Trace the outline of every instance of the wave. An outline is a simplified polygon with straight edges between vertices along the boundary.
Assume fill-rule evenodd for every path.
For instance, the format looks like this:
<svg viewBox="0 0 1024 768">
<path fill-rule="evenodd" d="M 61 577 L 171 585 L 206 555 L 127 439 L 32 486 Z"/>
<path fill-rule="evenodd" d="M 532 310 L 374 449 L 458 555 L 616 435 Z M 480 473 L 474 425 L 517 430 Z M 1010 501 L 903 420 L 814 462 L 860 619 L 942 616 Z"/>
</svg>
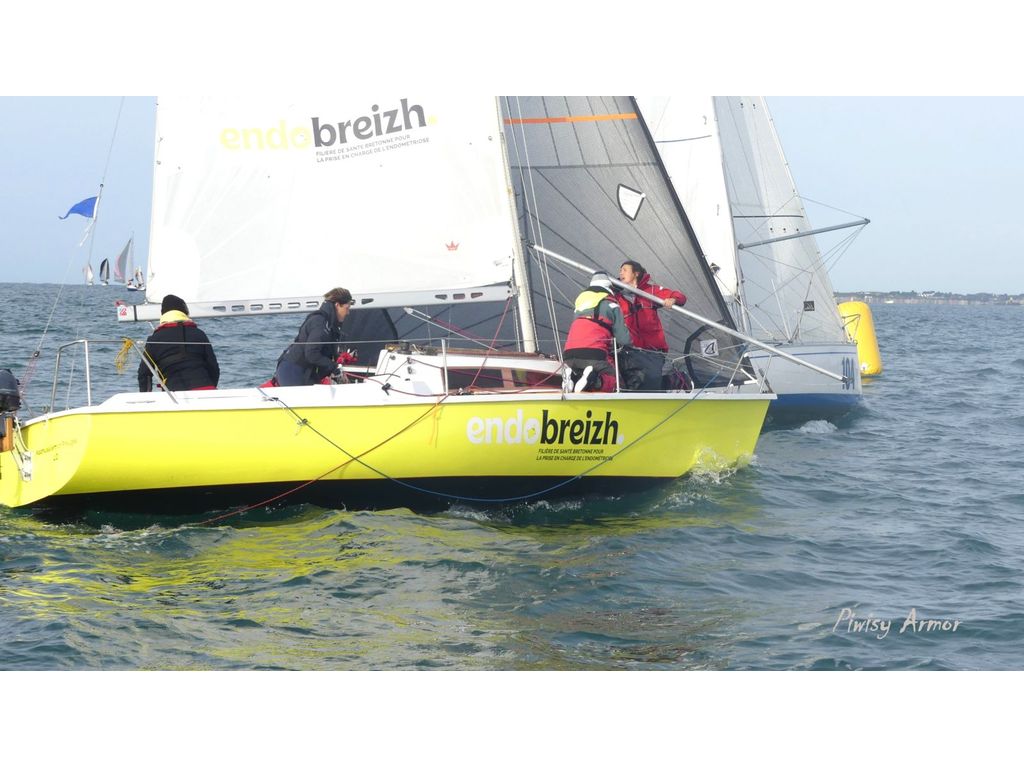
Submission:
<svg viewBox="0 0 1024 768">
<path fill-rule="evenodd" d="M 802 425 L 797 431 L 803 434 L 830 434 L 838 431 L 838 427 L 830 421 L 824 420 L 813 420 Z"/>
</svg>

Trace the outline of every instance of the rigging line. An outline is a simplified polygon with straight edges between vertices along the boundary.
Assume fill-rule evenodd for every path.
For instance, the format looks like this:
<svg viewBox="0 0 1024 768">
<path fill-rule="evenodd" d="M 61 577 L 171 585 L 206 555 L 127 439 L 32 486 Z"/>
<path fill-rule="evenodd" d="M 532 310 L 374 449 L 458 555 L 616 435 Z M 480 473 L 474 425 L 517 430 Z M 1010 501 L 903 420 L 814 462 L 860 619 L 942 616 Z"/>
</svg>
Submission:
<svg viewBox="0 0 1024 768">
<path fill-rule="evenodd" d="M 796 195 L 802 204 L 805 200 L 835 211 L 838 211 L 847 215 L 862 219 L 865 219 L 866 217 L 822 202 L 808 197 L 804 195 Z"/>
<path fill-rule="evenodd" d="M 34 375 L 44 341 L 55 314 L 56 309 L 60 304 L 60 299 L 67 280 L 67 274 L 74 256 L 73 252 L 69 257 L 62 281 L 58 287 L 58 291 L 36 348 L 30 358 L 20 387 L 20 394 L 23 395 Z M 100 190 L 102 191 L 116 137 L 125 97 L 121 97 L 112 137 L 101 177 Z M 91 263 L 92 243 L 91 239 L 89 258 Z M 94 211 L 94 216 L 98 216 L 98 199 L 97 207 Z"/>
<path fill-rule="evenodd" d="M 506 301 L 504 310 L 498 322 L 495 334 L 490 343 L 489 349 L 493 350 L 499 334 L 500 334 L 504 321 L 507 315 L 508 309 L 512 302 L 512 297 L 509 297 Z M 483 361 L 481 361 L 474 376 L 474 377 L 469 386 L 470 389 L 475 385 L 483 370 Z"/>
<path fill-rule="evenodd" d="M 511 131 L 516 149 L 517 166 L 522 187 L 524 221 L 527 227 L 531 242 L 543 242 L 543 230 L 539 225 L 540 220 L 537 202 L 537 195 L 524 125 L 521 122 L 518 138 L 514 129 Z M 560 337 L 554 303 L 552 284 L 546 262 L 538 261 L 538 267 L 544 300 L 544 305 L 548 312 L 551 324 L 552 340 L 558 359 L 562 360 Z M 515 105 L 516 114 L 522 115 L 521 99 L 516 96 Z M 506 98 L 506 106 L 510 113 L 512 108 Z M 531 215 L 531 211 L 538 211 L 535 218 Z"/>
<path fill-rule="evenodd" d="M 414 491 L 438 497 L 462 501 L 496 503 L 505 503 L 525 500 L 550 493 L 593 472 L 614 459 L 660 427 L 698 399 L 717 378 L 717 373 L 708 383 L 660 421 L 628 443 L 615 453 L 602 459 L 591 467 L 572 477 L 540 491 L 515 497 L 497 498 L 472 497 L 435 491 L 408 483 L 392 476 L 362 461 L 362 457 L 395 438 L 438 409 L 450 395 L 444 395 L 428 410 L 398 432 L 355 457 L 314 427 L 308 420 L 303 418 L 279 398 L 269 396 L 260 389 L 261 394 L 282 406 L 298 419 L 301 426 L 306 426 L 332 446 L 344 453 L 349 459 L 326 473 L 268 501 L 230 514 L 236 514 L 256 508 L 295 492 L 324 477 L 332 471 L 352 461 L 356 462 L 385 479 Z M 226 515 L 215 519 L 224 519 Z"/>
<path fill-rule="evenodd" d="M 307 427 L 333 447 L 347 456 L 346 460 L 313 479 L 304 482 L 294 488 L 266 500 L 203 522 L 198 524 L 203 525 L 256 509 L 293 494 L 315 482 L 320 480 L 349 463 L 354 461 L 387 479 L 391 478 L 362 461 L 361 457 L 366 455 L 394 439 L 434 412 L 448 398 L 447 394 L 440 398 L 433 406 L 397 432 L 357 455 L 353 455 L 340 446 L 314 427 L 308 420 L 302 417 L 290 406 L 278 397 L 269 396 L 261 387 L 255 388 L 269 401 L 277 403 L 294 416 L 300 425 Z"/>
<path fill-rule="evenodd" d="M 516 140 L 517 159 L 519 163 L 518 168 L 523 191 L 524 217 L 527 225 L 531 241 L 543 243 L 543 230 L 539 225 L 539 214 L 536 188 L 533 176 L 528 143 L 526 139 L 525 123 L 519 123 L 520 128 L 519 135 L 521 139 L 522 155 L 520 155 L 520 142 Z M 546 263 L 540 261 L 539 270 L 544 296 L 545 306 L 549 313 L 553 335 L 552 342 L 559 360 L 562 361 L 560 338 L 554 304 L 552 285 Z M 516 114 L 522 116 L 521 98 L 515 97 Z M 536 211 L 536 220 L 530 215 L 530 211 Z M 513 139 L 516 135 L 513 129 Z"/>
<path fill-rule="evenodd" d="M 87 264 L 91 266 L 91 260 L 96 239 L 95 232 L 99 217 L 100 205 L 102 201 L 102 195 L 105 184 L 105 179 L 109 166 L 117 134 L 124 103 L 125 97 L 121 97 L 113 131 L 107 155 L 101 176 L 99 195 L 95 205 L 93 218 L 90 223 L 87 235 L 91 235 L 89 242 L 89 250 L 87 260 Z"/>
<path fill-rule="evenodd" d="M 319 476 L 311 479 L 296 487 L 283 492 L 273 497 L 249 506 L 236 510 L 205 520 L 199 522 L 195 525 L 207 525 L 266 506 L 287 497 L 320 480 L 339 469 L 351 461 L 347 458 L 344 462 L 328 470 Z"/>
<path fill-rule="evenodd" d="M 473 497 L 440 492 L 416 486 L 398 479 L 382 475 L 388 479 L 402 486 L 418 492 L 458 501 L 493 503 L 506 503 L 524 501 L 553 492 L 592 473 L 617 457 L 637 443 L 643 438 L 662 426 L 696 400 L 719 375 L 715 374 L 709 382 L 690 398 L 660 421 L 612 455 L 603 458 L 593 465 L 576 475 L 542 490 L 518 496 L 499 498 Z"/>
<path fill-rule="evenodd" d="M 655 141 L 655 144 L 670 144 L 687 142 L 711 138 L 711 133 L 706 135 L 689 137 L 677 139 L 660 139 Z"/>
<path fill-rule="evenodd" d="M 535 219 L 529 212 L 537 210 L 537 188 L 534 181 L 534 175 L 529 171 L 532 167 L 529 157 L 529 146 L 526 140 L 526 129 L 520 122 L 518 137 L 514 129 L 511 131 L 516 150 L 516 160 L 522 192 L 523 218 L 530 241 L 535 243 L 544 240 L 544 230 L 539 226 L 540 216 Z M 545 302 L 545 306 L 551 319 L 552 341 L 561 360 L 561 346 L 558 339 L 558 330 L 551 288 L 551 280 L 545 264 L 538 263 Z M 515 111 L 517 115 L 522 116 L 522 102 L 517 95 L 515 101 Z M 506 97 L 506 108 L 511 115 L 512 107 Z M 534 322 L 537 326 L 536 312 Z"/>
<path fill-rule="evenodd" d="M 111 157 L 123 108 L 125 97 L 122 97 L 119 106 L 112 137 L 106 160 L 101 178 L 101 188 L 105 180 L 106 174 L 108 170 Z"/>
</svg>

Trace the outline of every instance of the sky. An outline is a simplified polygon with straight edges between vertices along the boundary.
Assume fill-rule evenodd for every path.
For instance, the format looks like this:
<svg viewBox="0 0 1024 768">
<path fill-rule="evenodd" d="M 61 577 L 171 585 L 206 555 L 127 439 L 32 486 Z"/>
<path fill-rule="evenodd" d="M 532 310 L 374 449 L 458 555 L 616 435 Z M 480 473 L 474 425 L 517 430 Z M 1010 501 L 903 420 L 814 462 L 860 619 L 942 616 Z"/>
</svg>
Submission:
<svg viewBox="0 0 1024 768">
<path fill-rule="evenodd" d="M 84 265 L 115 256 L 134 232 L 137 257 L 144 261 L 148 242 L 155 119 L 152 92 L 311 98 L 338 89 L 373 100 L 388 92 L 547 93 L 765 93 L 795 179 L 815 227 L 866 217 L 871 220 L 831 268 L 836 291 L 878 290 L 1024 293 L 1023 237 L 1018 231 L 1018 179 L 1024 176 L 1024 145 L 1015 134 L 1024 121 L 1018 25 L 1003 2 L 973 0 L 970 14 L 959 4 L 938 0 L 923 14 L 917 5 L 861 0 L 855 12 L 815 0 L 788 0 L 785 10 L 756 0 L 686 5 L 685 13 L 669 24 L 661 1 L 636 0 L 626 5 L 517 0 L 515 22 L 495 25 L 489 14 L 470 12 L 455 0 L 391 0 L 386 8 L 310 0 L 292 13 L 270 0 L 233 0 L 176 6 L 174 13 L 128 0 L 106 0 L 100 13 L 60 15 L 64 3 L 46 1 L 9 7 L 0 54 L 0 210 L 0 282 L 76 282 Z M 103 199 L 93 241 L 78 250 L 86 222 L 79 216 L 58 220 L 73 204 L 96 193 L 102 180 Z M 827 252 L 841 235 L 821 238 Z"/>
<path fill-rule="evenodd" d="M 865 218 L 871 221 L 842 250 L 830 273 L 836 291 L 922 291 L 1024 293 L 1024 231 L 1018 225 L 1024 164 L 1024 145 L 1015 134 L 1024 123 L 1024 97 L 770 97 L 767 101 L 798 188 L 815 228 Z M 155 97 L 0 97 L 0 197 L 5 223 L 0 230 L 0 260 L 3 282 L 79 283 L 87 260 L 96 271 L 101 258 L 113 258 L 134 235 L 136 260 L 144 262 L 148 245 L 155 125 Z M 89 221 L 77 215 L 59 221 L 72 205 L 97 193 L 103 183 L 99 215 L 91 239 L 79 247 Z M 819 237 L 823 252 L 830 253 L 851 231 Z"/>
<path fill-rule="evenodd" d="M 830 273 L 835 290 L 940 291 L 967 293 L 1024 293 L 1024 230 L 1019 226 L 1024 174 L 1024 143 L 1020 138 L 1020 126 L 1024 124 L 1024 98 L 1018 97 L 767 97 L 768 105 L 800 195 L 870 220 Z M 807 211 L 814 227 L 855 219 L 807 202 Z M 823 251 L 837 235 L 819 237 Z"/>
<path fill-rule="evenodd" d="M 4 225 L 0 230 L 0 263 L 3 269 L 2 282 L 82 283 L 82 269 L 89 260 L 97 275 L 99 263 L 105 257 L 112 261 L 134 235 L 136 260 L 144 262 L 148 243 L 155 128 L 155 98 L 87 97 L 0 97 L 0 207 L 4 212 Z M 90 220 L 74 214 L 61 221 L 72 205 L 100 193 L 101 182 L 103 186 L 92 236 L 80 246 Z"/>
</svg>

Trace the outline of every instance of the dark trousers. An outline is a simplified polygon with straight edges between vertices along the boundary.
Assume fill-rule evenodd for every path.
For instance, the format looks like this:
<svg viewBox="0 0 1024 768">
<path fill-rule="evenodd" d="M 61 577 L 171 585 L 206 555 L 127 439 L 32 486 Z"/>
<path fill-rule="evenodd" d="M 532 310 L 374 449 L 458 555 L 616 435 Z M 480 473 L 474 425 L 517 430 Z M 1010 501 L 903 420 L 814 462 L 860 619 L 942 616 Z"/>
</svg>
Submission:
<svg viewBox="0 0 1024 768">
<path fill-rule="evenodd" d="M 627 348 L 620 351 L 619 356 L 619 363 L 624 389 L 648 391 L 664 389 L 662 375 L 666 355 L 660 351 L 635 348 Z"/>
</svg>

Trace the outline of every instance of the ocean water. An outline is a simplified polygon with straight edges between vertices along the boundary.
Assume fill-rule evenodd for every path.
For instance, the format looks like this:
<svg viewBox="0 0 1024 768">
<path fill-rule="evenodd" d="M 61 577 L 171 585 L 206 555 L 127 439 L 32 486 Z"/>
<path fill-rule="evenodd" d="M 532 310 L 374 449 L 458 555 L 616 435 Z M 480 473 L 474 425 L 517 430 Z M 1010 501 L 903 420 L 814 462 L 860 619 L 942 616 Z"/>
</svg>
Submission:
<svg viewBox="0 0 1024 768">
<path fill-rule="evenodd" d="M 331 509 L 305 505 L 202 524 L 147 519 L 60 522 L 0 507 L 0 669 L 7 670 L 846 670 L 1011 670 L 1024 668 L 1024 458 L 1024 346 L 1024 307 L 879 305 L 872 308 L 886 371 L 865 385 L 865 409 L 839 423 L 816 421 L 765 431 L 750 465 L 723 474 L 691 476 L 641 494 L 589 502 L 535 503 L 495 511 L 463 506 L 441 513 Z M 26 399 L 36 413 L 50 403 L 54 348 L 77 338 L 110 339 L 107 348 L 94 347 L 91 368 L 94 398 L 135 387 L 134 364 L 119 375 L 113 363 L 122 333 L 143 340 L 149 327 L 114 322 L 114 299 L 140 300 L 121 288 L 0 284 L 0 364 L 26 379 L 28 363 L 54 310 Z M 287 316 L 267 319 L 212 319 L 199 322 L 217 346 L 225 387 L 265 381 L 300 320 Z M 68 384 L 67 370 L 58 379 L 57 406 L 80 404 L 81 364 Z"/>
</svg>

